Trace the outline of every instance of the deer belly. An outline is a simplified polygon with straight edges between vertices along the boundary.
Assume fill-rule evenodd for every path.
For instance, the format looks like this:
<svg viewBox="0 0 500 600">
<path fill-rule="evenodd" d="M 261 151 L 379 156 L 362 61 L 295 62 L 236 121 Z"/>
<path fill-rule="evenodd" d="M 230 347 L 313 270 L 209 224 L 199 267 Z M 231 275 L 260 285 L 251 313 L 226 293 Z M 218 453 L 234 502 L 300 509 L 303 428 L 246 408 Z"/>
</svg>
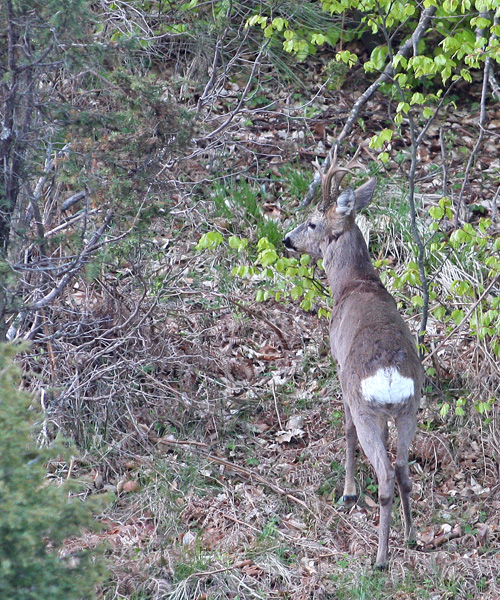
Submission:
<svg viewBox="0 0 500 600">
<path fill-rule="evenodd" d="M 414 380 L 404 376 L 394 367 L 381 368 L 373 375 L 361 381 L 361 391 L 364 398 L 367 402 L 374 402 L 382 405 L 403 403 L 410 398 L 414 396 L 415 390 Z"/>
</svg>

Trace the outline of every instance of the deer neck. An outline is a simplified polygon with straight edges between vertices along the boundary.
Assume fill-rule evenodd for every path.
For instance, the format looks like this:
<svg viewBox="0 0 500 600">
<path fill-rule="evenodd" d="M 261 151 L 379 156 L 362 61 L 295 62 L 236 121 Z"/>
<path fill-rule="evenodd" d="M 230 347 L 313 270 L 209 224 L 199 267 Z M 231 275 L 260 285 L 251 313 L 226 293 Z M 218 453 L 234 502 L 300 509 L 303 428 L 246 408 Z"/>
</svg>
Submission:
<svg viewBox="0 0 500 600">
<path fill-rule="evenodd" d="M 380 282 L 379 278 L 372 264 L 366 244 L 359 228 L 355 224 L 346 230 L 335 240 L 326 242 L 323 248 L 323 263 L 332 293 L 333 301 L 337 302 L 347 289 L 352 289 L 356 282 L 375 281 Z"/>
</svg>

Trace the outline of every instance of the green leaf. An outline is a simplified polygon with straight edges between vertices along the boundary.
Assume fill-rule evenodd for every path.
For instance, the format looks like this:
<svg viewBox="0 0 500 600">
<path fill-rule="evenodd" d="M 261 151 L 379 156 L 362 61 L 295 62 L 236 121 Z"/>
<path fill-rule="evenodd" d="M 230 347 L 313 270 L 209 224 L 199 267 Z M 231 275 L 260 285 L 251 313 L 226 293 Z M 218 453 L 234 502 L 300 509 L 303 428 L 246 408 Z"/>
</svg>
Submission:
<svg viewBox="0 0 500 600">
<path fill-rule="evenodd" d="M 418 295 L 414 295 L 411 300 L 414 306 L 423 307 L 424 303 L 422 296 Z"/>
<path fill-rule="evenodd" d="M 278 18 L 273 19 L 272 24 L 274 28 L 278 31 L 283 31 L 284 27 L 288 27 L 288 21 L 280 17 L 276 17 Z"/>
<path fill-rule="evenodd" d="M 396 109 L 397 112 L 400 113 L 408 114 L 410 107 L 409 103 L 405 102 L 399 102 Z"/>
<path fill-rule="evenodd" d="M 408 63 L 407 59 L 403 56 L 399 54 L 395 54 L 397 55 L 393 58 L 393 69 L 397 69 L 400 65 L 402 69 L 406 69 Z"/>
<path fill-rule="evenodd" d="M 447 402 L 443 404 L 440 410 L 440 414 L 441 418 L 445 419 L 450 409 L 450 404 Z"/>
<path fill-rule="evenodd" d="M 248 19 L 246 23 L 246 26 L 253 26 L 259 24 L 261 24 L 267 22 L 267 17 L 260 15 L 254 15 Z"/>
<path fill-rule="evenodd" d="M 306 311 L 310 311 L 312 307 L 312 303 L 310 299 L 308 298 L 304 298 L 301 303 L 300 305 L 302 309 Z"/>
<path fill-rule="evenodd" d="M 415 92 L 412 96 L 410 103 L 411 105 L 418 104 L 422 104 L 425 102 L 425 98 L 423 94 L 419 92 Z"/>
<path fill-rule="evenodd" d="M 491 408 L 491 404 L 487 401 L 488 402 L 480 402 L 476 403 L 475 407 L 477 411 L 481 414 L 484 414 L 488 412 Z"/>
<path fill-rule="evenodd" d="M 223 242 L 223 237 L 218 231 L 212 231 L 202 235 L 198 243 L 194 248 L 198 251 L 211 248 L 215 248 Z"/>
<path fill-rule="evenodd" d="M 267 237 L 261 237 L 257 243 L 257 250 L 260 251 L 267 249 L 275 249 L 275 246 L 269 241 Z"/>
<path fill-rule="evenodd" d="M 470 83 L 472 82 L 472 76 L 469 69 L 461 69 L 460 74 L 462 78 L 466 81 Z"/>
<path fill-rule="evenodd" d="M 435 318 L 439 321 L 443 321 L 442 320 L 446 314 L 446 308 L 443 306 L 437 306 L 437 307 L 433 309 L 432 313 Z"/>
<path fill-rule="evenodd" d="M 264 30 L 264 37 L 266 38 L 270 38 L 273 36 L 274 32 L 274 30 L 272 24 L 269 24 Z"/>
<path fill-rule="evenodd" d="M 374 48 L 371 54 L 370 60 L 364 63 L 364 68 L 367 72 L 371 72 L 376 70 L 381 71 L 384 69 L 388 52 L 388 47 L 384 45 L 382 46 L 378 46 Z"/>
<path fill-rule="evenodd" d="M 470 23 L 471 27 L 475 28 L 482 29 L 486 28 L 490 26 L 491 22 L 489 19 L 480 16 L 478 17 L 473 17 L 470 21 Z"/>
<path fill-rule="evenodd" d="M 320 33 L 314 33 L 311 37 L 311 43 L 318 45 L 323 45 L 327 40 L 326 36 Z"/>
<path fill-rule="evenodd" d="M 318 317 L 320 318 L 324 317 L 328 319 L 329 319 L 331 315 L 330 311 L 324 308 L 320 308 L 318 311 Z M 499 346 L 500 348 L 500 343 Z"/>
<path fill-rule="evenodd" d="M 462 321 L 465 315 L 464 311 L 460 309 L 456 309 L 451 313 L 451 317 L 457 326 L 458 325 L 462 322 Z"/>
<path fill-rule="evenodd" d="M 254 275 L 254 268 L 247 265 L 240 265 L 232 269 L 232 275 L 236 277 L 244 278 Z"/>
<path fill-rule="evenodd" d="M 260 254 L 258 258 L 258 262 L 263 266 L 265 267 L 274 264 L 278 259 L 278 255 L 276 251 L 272 249 L 269 249 L 264 251 Z"/>
<path fill-rule="evenodd" d="M 434 220 L 439 221 L 443 218 L 445 213 L 444 209 L 440 206 L 433 206 L 428 210 L 429 214 Z"/>
<path fill-rule="evenodd" d="M 286 267 L 285 264 L 285 259 L 282 257 L 280 257 L 276 262 L 274 265 L 275 270 L 279 273 L 283 273 L 284 272 Z"/>
<path fill-rule="evenodd" d="M 370 141 L 370 148 L 377 149 L 381 149 L 385 143 L 390 141 L 393 135 L 393 131 L 387 128 L 382 130 L 379 134 L 373 136 Z"/>
<path fill-rule="evenodd" d="M 451 292 L 458 296 L 463 296 L 470 295 L 471 291 L 471 285 L 468 281 L 464 280 L 454 280 L 451 286 Z"/>
<path fill-rule="evenodd" d="M 347 50 L 345 51 L 339 52 L 336 54 L 336 58 L 337 62 L 342 62 L 346 64 L 350 67 L 351 67 L 356 63 L 358 59 L 356 55 Z"/>
<path fill-rule="evenodd" d="M 248 239 L 244 238 L 240 238 L 237 236 L 233 235 L 229 237 L 228 242 L 229 246 L 234 249 L 240 251 L 248 246 Z"/>
</svg>

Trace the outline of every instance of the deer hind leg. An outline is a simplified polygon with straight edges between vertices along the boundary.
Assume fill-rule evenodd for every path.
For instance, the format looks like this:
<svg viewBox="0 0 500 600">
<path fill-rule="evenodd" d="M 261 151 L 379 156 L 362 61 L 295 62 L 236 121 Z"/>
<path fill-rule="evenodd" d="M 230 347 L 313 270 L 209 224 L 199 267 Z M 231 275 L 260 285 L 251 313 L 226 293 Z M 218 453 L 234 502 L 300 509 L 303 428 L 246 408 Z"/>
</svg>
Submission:
<svg viewBox="0 0 500 600">
<path fill-rule="evenodd" d="M 416 418 L 410 420 L 406 417 L 402 417 L 395 421 L 398 434 L 398 439 L 395 469 L 396 478 L 400 492 L 405 524 L 405 541 L 409 544 L 414 543 L 416 538 L 412 519 L 410 501 L 410 493 L 412 489 L 412 485 L 409 473 L 408 457 L 409 453 L 409 446 L 414 436 L 416 428 Z"/>
<path fill-rule="evenodd" d="M 378 494 L 380 515 L 378 537 L 378 549 L 375 566 L 378 570 L 387 568 L 388 554 L 388 547 L 392 505 L 394 492 L 395 476 L 395 471 L 388 458 L 386 447 L 386 438 L 387 432 L 386 423 L 371 417 L 358 419 L 356 426 L 359 441 L 364 451 L 376 472 L 378 483 Z"/>
<path fill-rule="evenodd" d="M 348 507 L 352 506 L 356 503 L 357 499 L 355 479 L 355 459 L 357 440 L 356 428 L 353 422 L 351 413 L 348 405 L 345 402 L 345 424 L 346 446 L 345 479 L 343 495 L 343 503 Z"/>
</svg>

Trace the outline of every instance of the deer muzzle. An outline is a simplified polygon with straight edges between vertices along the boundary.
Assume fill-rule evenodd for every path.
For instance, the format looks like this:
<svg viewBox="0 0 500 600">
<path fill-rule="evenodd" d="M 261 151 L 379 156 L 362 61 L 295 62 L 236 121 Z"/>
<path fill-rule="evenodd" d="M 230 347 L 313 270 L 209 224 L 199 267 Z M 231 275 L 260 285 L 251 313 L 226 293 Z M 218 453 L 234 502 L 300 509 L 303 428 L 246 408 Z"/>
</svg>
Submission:
<svg viewBox="0 0 500 600">
<path fill-rule="evenodd" d="M 283 243 L 286 248 L 291 250 L 296 251 L 296 249 L 291 239 L 291 237 L 289 233 L 287 234 L 286 234 L 283 240 Z"/>
</svg>

